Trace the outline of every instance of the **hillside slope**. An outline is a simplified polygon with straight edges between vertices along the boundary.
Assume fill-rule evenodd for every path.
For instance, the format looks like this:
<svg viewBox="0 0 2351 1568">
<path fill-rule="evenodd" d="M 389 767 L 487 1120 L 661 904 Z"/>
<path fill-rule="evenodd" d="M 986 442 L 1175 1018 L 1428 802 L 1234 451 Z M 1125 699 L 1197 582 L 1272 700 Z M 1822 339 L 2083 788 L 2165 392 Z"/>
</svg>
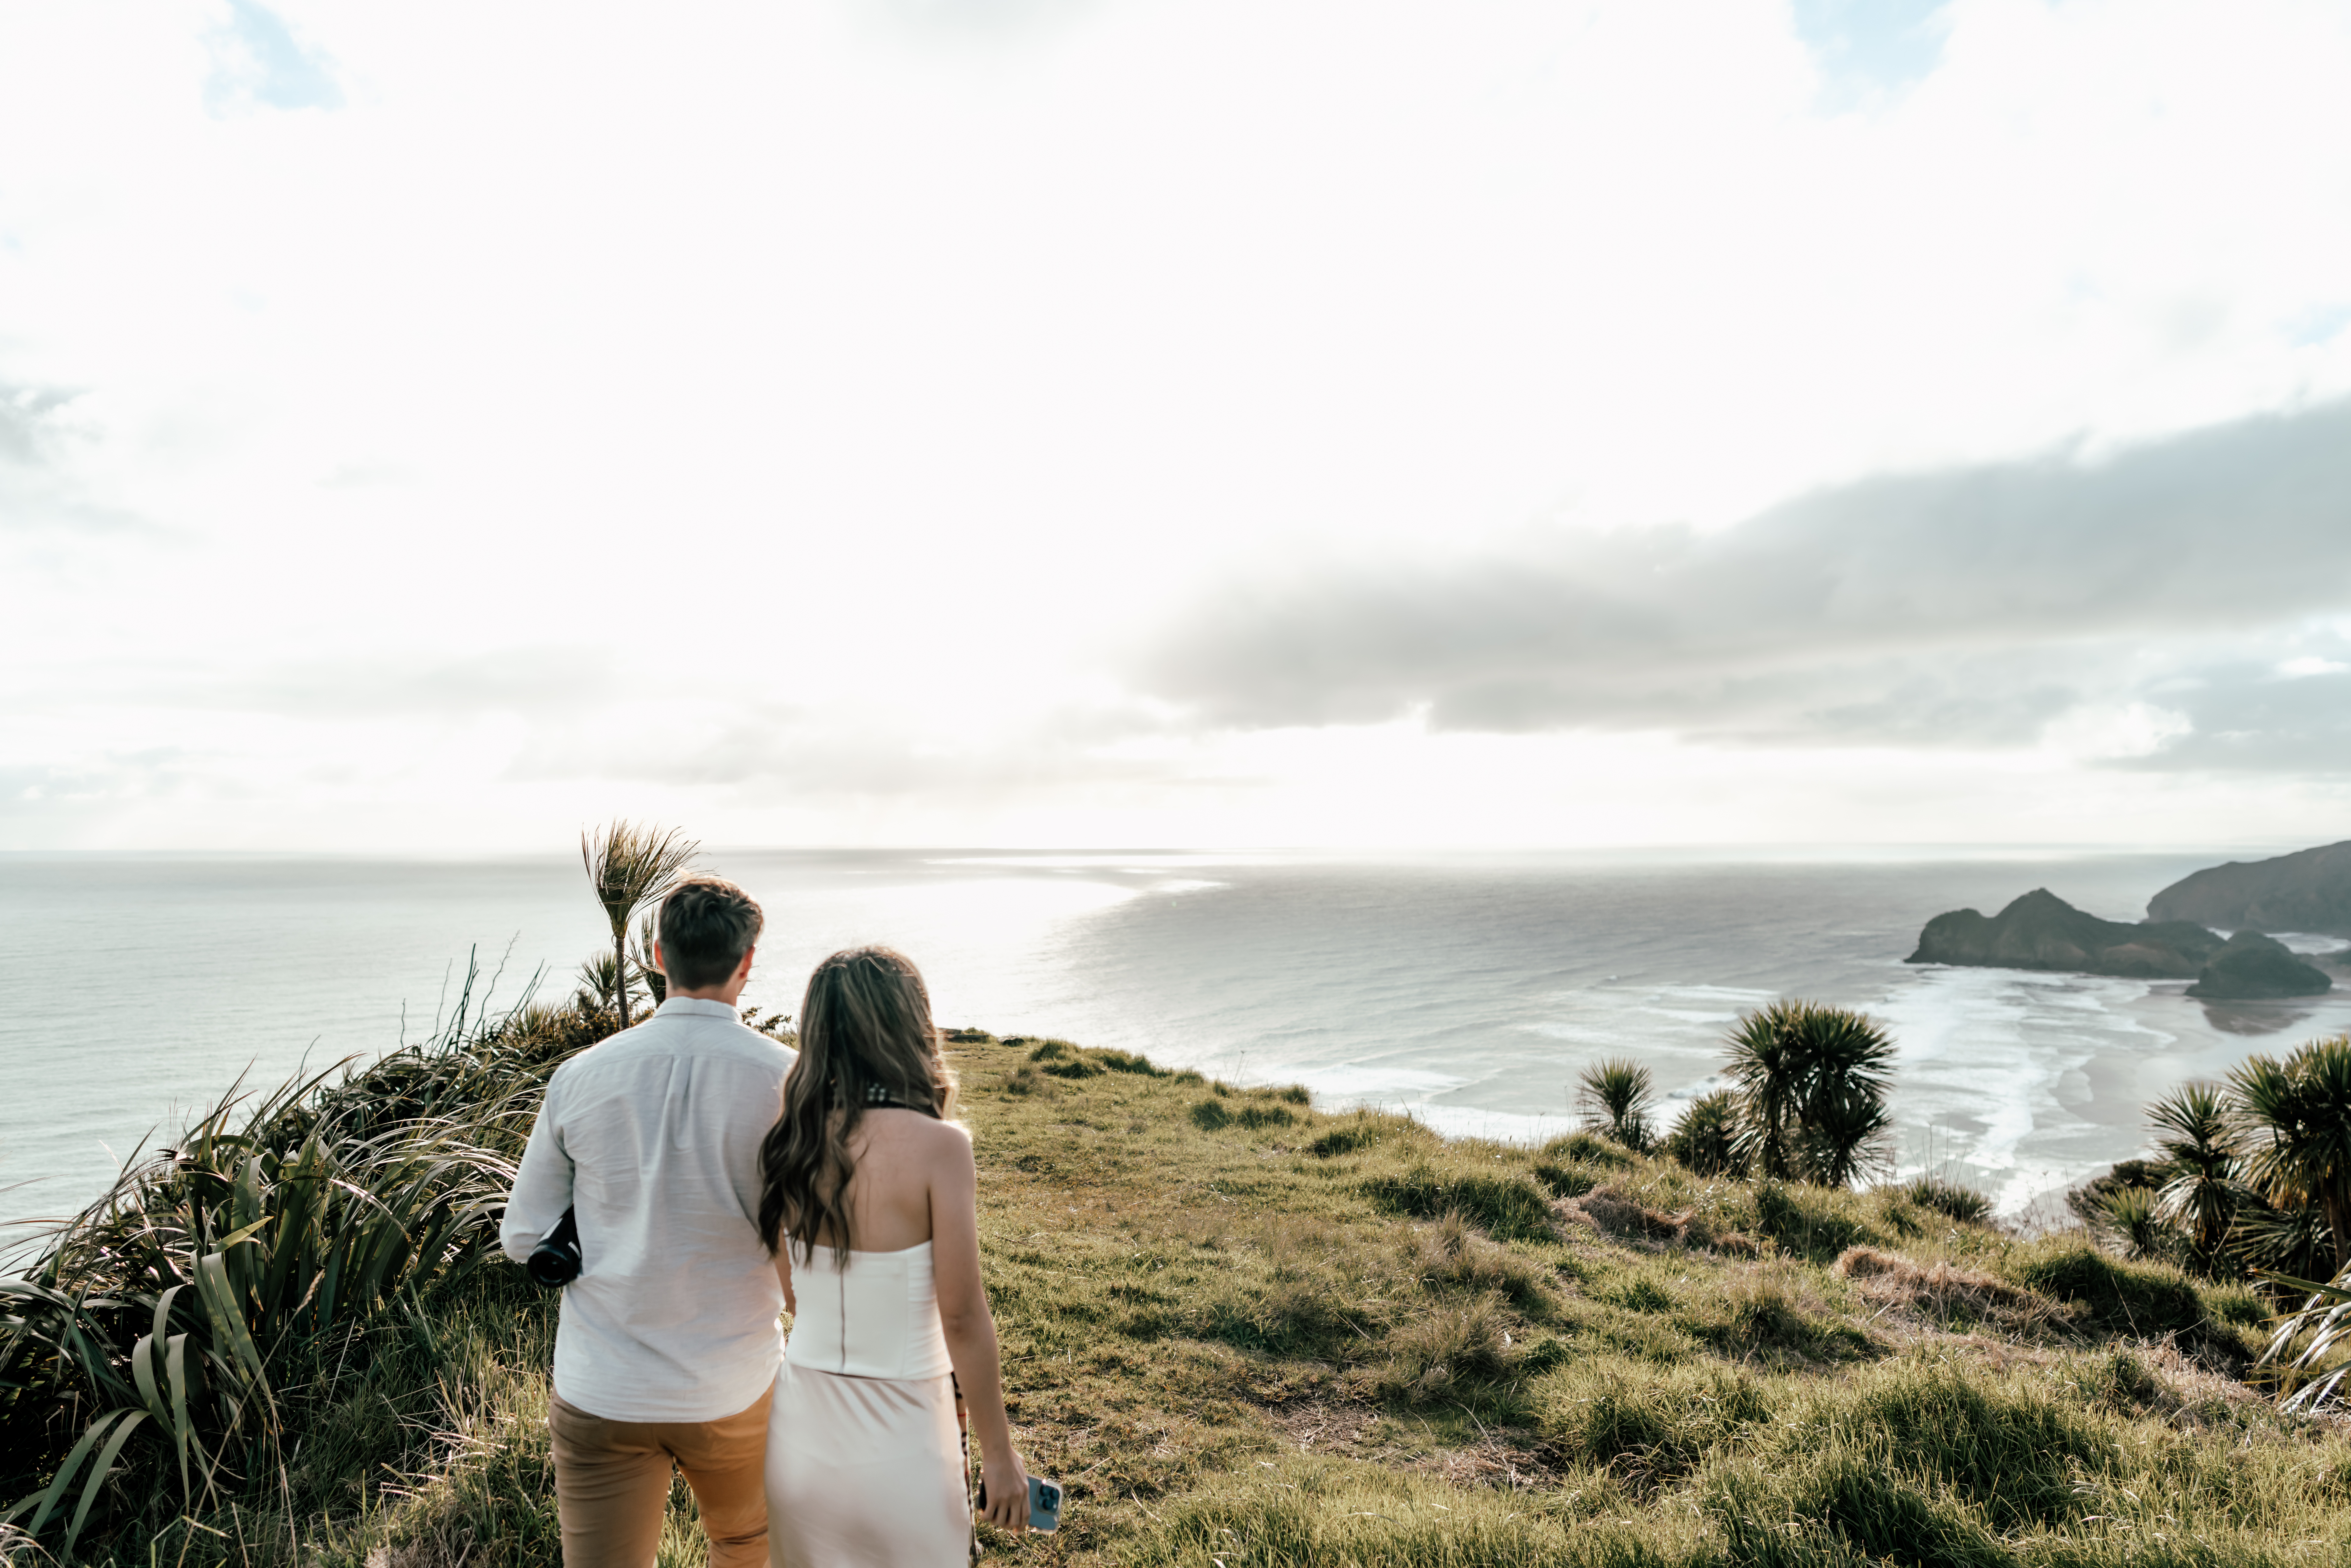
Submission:
<svg viewBox="0 0 2351 1568">
<path fill-rule="evenodd" d="M 2345 841 L 2252 862 L 2231 862 L 2199 871 L 2158 892 L 2148 903 L 2148 918 L 2158 921 L 2189 921 L 2230 931 L 2248 929 L 2264 933 L 2294 932 L 2351 936 L 2351 841 Z"/>
<path fill-rule="evenodd" d="M 1232 1090 L 1116 1053 L 964 1035 L 955 1048 L 982 1166 L 983 1238 L 1019 1434 L 1035 1471 L 1063 1479 L 1073 1501 L 1059 1536 L 990 1544 L 1010 1561 L 1133 1564 L 2001 1564 L 2335 1563 L 2351 1559 L 2351 1442 L 2335 1424 L 2284 1420 L 2241 1381 L 2264 1309 L 2242 1289 L 2200 1289 L 2171 1270 L 2116 1263 L 2074 1238 L 2023 1243 L 1943 1211 L 1966 1207 L 1932 1186 L 1872 1195 L 1712 1181 L 1582 1136 L 1538 1151 L 1440 1139 L 1401 1117 L 1313 1113 L 1298 1091 Z M 521 1333 L 490 1375 L 502 1396 L 475 1402 L 433 1466 L 343 1530 L 321 1558 L 404 1568 L 451 1562 L 554 1563 L 546 1521 L 541 1335 Z M 701 1561 L 682 1506 L 662 1561 Z"/>
</svg>

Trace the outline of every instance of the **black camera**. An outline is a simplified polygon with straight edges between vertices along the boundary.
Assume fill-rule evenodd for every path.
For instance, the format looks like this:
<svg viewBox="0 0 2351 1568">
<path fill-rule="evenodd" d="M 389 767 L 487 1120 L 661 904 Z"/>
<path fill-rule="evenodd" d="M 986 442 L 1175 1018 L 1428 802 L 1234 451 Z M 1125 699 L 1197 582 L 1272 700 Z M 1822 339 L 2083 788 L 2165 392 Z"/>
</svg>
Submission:
<svg viewBox="0 0 2351 1568">
<path fill-rule="evenodd" d="M 556 1227 L 542 1239 L 529 1257 L 526 1266 L 530 1278 L 539 1285 L 550 1288 L 562 1287 L 579 1277 L 583 1265 L 575 1212 L 568 1207 Z"/>
</svg>

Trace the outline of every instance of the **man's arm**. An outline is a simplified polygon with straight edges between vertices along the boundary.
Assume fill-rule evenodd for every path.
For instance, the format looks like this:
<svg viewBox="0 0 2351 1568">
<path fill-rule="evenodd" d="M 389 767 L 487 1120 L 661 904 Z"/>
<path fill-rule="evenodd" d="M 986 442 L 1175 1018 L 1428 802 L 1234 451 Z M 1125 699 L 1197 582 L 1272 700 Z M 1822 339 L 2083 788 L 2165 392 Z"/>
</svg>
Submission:
<svg viewBox="0 0 2351 1568">
<path fill-rule="evenodd" d="M 540 1240 L 559 1222 L 564 1211 L 572 1206 L 574 1166 L 563 1148 L 556 1119 L 557 1084 L 552 1081 L 528 1142 L 507 1204 L 501 1229 L 501 1248 L 513 1261 L 524 1263 Z"/>
</svg>

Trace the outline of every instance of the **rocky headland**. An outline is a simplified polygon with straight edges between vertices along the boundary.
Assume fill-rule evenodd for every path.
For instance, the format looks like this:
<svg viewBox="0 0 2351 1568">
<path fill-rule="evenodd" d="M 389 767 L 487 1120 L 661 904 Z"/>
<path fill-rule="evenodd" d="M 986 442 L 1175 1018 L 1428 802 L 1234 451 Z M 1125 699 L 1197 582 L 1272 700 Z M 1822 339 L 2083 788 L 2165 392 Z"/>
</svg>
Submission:
<svg viewBox="0 0 2351 1568">
<path fill-rule="evenodd" d="M 2231 931 L 2297 932 L 2351 936 L 2351 841 L 2252 862 L 2231 862 L 2199 871 L 2160 891 L 2148 902 L 2148 916 L 2153 922 L 2189 921 Z"/>
<path fill-rule="evenodd" d="M 2331 978 L 2273 939 L 2252 929 L 2237 931 L 2204 967 L 2188 995 L 2207 1000 L 2245 1000 L 2279 999 L 2322 994 L 2331 989 Z"/>
<path fill-rule="evenodd" d="M 2144 978 L 2199 978 L 2208 962 L 2224 947 L 2223 939 L 2201 925 L 2188 920 L 2134 924 L 2107 921 L 2077 909 L 2043 888 L 2018 897 L 1991 918 L 1971 908 L 1934 916 L 1923 928 L 1917 948 L 1905 962 L 2076 972 Z"/>
<path fill-rule="evenodd" d="M 2189 995 L 2210 1000 L 2273 999 L 2322 994 L 2331 988 L 2331 978 L 2266 936 L 2246 929 L 2227 939 L 2194 920 L 2113 923 L 2075 908 L 2044 889 L 2036 889 L 2012 901 L 1993 917 L 1968 908 L 1938 915 L 1923 928 L 1917 948 L 1905 962 L 2072 972 L 2137 978 L 2190 978 Z"/>
</svg>

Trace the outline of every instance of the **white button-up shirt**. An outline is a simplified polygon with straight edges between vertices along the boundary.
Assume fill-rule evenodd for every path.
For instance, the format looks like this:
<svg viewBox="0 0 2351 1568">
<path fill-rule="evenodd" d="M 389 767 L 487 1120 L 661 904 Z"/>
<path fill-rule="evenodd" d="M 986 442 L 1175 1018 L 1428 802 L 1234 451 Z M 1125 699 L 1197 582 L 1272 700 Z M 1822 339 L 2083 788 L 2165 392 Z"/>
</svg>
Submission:
<svg viewBox="0 0 2351 1568">
<path fill-rule="evenodd" d="M 562 1064 L 552 1075 L 509 1199 L 500 1239 L 507 1256 L 523 1262 L 569 1206 L 576 1210 L 583 1271 L 563 1292 L 553 1365 L 554 1391 L 573 1407 L 612 1421 L 705 1421 L 745 1410 L 770 1386 L 780 1366 L 782 1291 L 757 1229 L 760 1144 L 780 1113 L 782 1084 L 797 1053 L 740 1022 L 733 1008 L 713 999 L 670 998 L 646 1022 L 610 1038 Z"/>
</svg>

